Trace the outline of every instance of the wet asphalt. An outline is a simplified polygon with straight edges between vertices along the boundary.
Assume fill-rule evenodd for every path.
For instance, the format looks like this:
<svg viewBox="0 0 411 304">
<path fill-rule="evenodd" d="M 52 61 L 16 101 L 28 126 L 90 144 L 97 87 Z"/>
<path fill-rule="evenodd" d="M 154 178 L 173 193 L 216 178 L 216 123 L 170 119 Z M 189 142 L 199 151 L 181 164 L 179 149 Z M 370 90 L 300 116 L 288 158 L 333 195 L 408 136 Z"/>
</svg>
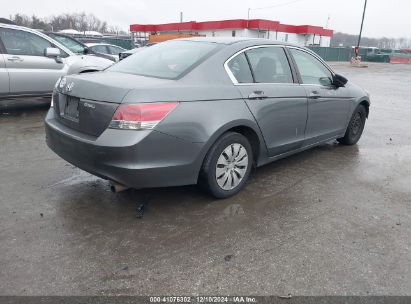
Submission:
<svg viewBox="0 0 411 304">
<path fill-rule="evenodd" d="M 110 192 L 108 182 L 92 176 L 65 162 L 46 147 L 43 121 L 47 108 L 38 108 L 0 113 L 0 295 L 193 295 L 197 294 L 302 295 L 411 295 L 411 65 L 372 64 L 367 68 L 350 68 L 347 63 L 334 64 L 335 69 L 368 90 L 372 97 L 371 114 L 359 145 L 348 147 L 332 142 L 258 169 L 245 190 L 235 197 L 225 200 L 214 200 L 195 186 L 138 191 L 132 190 L 116 194 Z M 148 197 L 143 218 L 138 220 L 136 208 Z"/>
</svg>

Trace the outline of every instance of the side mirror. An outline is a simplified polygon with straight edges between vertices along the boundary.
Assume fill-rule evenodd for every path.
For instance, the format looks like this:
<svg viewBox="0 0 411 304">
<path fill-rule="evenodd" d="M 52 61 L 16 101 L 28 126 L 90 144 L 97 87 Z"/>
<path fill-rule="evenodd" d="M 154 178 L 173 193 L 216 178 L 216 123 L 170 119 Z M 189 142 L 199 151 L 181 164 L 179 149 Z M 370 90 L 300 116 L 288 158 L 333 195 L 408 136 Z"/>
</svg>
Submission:
<svg viewBox="0 0 411 304">
<path fill-rule="evenodd" d="M 338 74 L 335 74 L 333 78 L 333 85 L 337 87 L 344 87 L 347 83 L 348 81 L 349 80 L 344 77 Z"/>
<path fill-rule="evenodd" d="M 90 49 L 88 47 L 84 47 L 84 52 L 83 50 L 84 55 L 86 55 L 90 53 Z"/>
<path fill-rule="evenodd" d="M 46 57 L 55 58 L 59 57 L 61 54 L 59 49 L 57 48 L 46 48 L 45 51 L 45 55 Z"/>
</svg>

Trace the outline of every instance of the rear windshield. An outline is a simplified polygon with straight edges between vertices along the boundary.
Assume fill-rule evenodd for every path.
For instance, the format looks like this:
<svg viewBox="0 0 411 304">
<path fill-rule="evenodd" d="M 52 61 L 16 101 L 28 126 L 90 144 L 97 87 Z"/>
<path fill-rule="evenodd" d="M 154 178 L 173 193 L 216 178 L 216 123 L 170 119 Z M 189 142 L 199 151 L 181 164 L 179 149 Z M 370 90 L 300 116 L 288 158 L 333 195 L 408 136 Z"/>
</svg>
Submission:
<svg viewBox="0 0 411 304">
<path fill-rule="evenodd" d="M 218 46 L 218 44 L 206 42 L 180 41 L 169 41 L 145 48 L 137 53 L 130 56 L 109 68 L 108 70 L 112 71 L 139 75 L 153 77 L 169 79 L 176 79 L 191 70 L 197 64 L 209 56 Z"/>
</svg>

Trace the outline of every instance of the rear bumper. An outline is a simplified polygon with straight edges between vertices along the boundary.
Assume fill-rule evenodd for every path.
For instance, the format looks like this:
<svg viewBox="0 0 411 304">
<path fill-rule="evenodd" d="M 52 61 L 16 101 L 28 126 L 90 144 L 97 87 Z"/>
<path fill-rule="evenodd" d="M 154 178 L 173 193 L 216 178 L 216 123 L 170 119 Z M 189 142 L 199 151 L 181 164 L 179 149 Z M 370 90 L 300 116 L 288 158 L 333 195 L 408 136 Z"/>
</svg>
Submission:
<svg viewBox="0 0 411 304">
<path fill-rule="evenodd" d="M 134 188 L 143 188 L 176 186 L 196 183 L 203 158 L 202 152 L 203 144 L 185 141 L 160 132 L 149 130 L 142 131 L 120 130 L 107 129 L 97 138 L 87 137 L 61 124 L 56 118 L 53 110 L 49 110 L 45 120 L 46 130 L 46 141 L 49 148 L 62 158 L 81 169 L 99 177 L 117 182 L 126 186 Z"/>
</svg>

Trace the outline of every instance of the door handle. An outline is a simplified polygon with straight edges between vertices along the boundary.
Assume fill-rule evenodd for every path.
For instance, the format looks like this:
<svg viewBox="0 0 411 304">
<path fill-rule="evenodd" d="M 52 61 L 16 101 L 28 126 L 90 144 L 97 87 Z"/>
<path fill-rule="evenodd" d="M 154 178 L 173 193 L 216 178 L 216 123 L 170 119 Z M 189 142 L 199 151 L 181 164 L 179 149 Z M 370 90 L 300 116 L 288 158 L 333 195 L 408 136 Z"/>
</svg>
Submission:
<svg viewBox="0 0 411 304">
<path fill-rule="evenodd" d="M 21 57 L 17 56 L 11 56 L 13 57 L 10 57 L 6 60 L 10 61 L 15 62 L 20 62 L 24 61 Z"/>
<path fill-rule="evenodd" d="M 248 99 L 257 100 L 259 100 L 266 99 L 268 96 L 267 97 L 263 91 L 255 91 L 251 93 L 248 97 Z"/>
<path fill-rule="evenodd" d="M 315 90 L 313 91 L 311 91 L 309 95 L 309 98 L 312 99 L 317 99 L 321 97 L 319 92 Z"/>
</svg>

